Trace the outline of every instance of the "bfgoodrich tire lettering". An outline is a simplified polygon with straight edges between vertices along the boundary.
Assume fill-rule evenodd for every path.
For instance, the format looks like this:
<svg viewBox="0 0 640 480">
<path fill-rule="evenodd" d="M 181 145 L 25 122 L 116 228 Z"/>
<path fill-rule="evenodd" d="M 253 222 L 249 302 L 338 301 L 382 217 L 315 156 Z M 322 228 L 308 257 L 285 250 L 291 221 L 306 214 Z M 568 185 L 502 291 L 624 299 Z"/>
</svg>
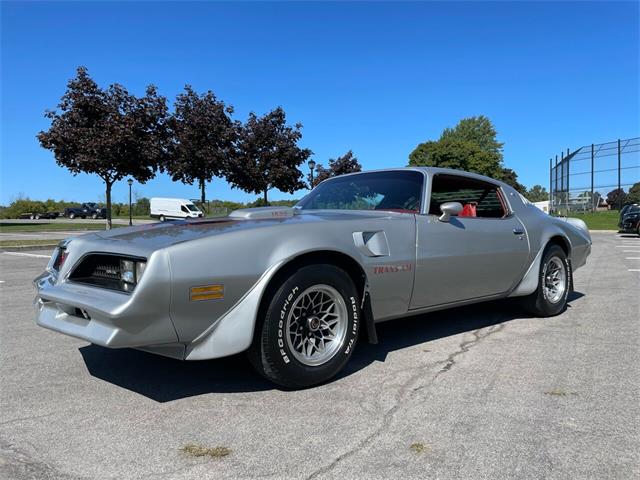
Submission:
<svg viewBox="0 0 640 480">
<path fill-rule="evenodd" d="M 273 382 L 288 388 L 303 388 L 324 382 L 336 375 L 348 361 L 356 345 L 360 322 L 360 311 L 357 291 L 349 276 L 335 265 L 306 265 L 296 271 L 277 288 L 266 309 L 263 321 L 258 323 L 254 341 L 248 353 L 250 361 L 261 374 Z"/>
<path fill-rule="evenodd" d="M 538 276 L 538 287 L 535 292 L 528 296 L 523 298 L 523 305 L 529 313 L 541 317 L 547 317 L 556 315 L 564 311 L 566 307 L 568 294 L 570 289 L 571 273 L 570 265 L 567 257 L 563 249 L 557 245 L 552 244 L 547 247 L 543 255 Z"/>
</svg>

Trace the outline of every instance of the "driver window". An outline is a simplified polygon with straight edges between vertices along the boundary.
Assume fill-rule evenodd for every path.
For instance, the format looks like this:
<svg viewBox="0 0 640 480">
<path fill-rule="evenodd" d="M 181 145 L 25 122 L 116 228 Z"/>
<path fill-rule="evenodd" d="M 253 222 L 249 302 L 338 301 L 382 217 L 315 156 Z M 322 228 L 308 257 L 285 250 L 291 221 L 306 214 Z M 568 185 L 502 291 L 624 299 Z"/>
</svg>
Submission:
<svg viewBox="0 0 640 480">
<path fill-rule="evenodd" d="M 462 204 L 463 210 L 458 217 L 503 218 L 507 214 L 499 189 L 496 185 L 471 178 L 453 175 L 435 175 L 432 182 L 432 187 L 429 214 L 440 215 L 440 206 L 446 202 L 458 202 Z"/>
</svg>

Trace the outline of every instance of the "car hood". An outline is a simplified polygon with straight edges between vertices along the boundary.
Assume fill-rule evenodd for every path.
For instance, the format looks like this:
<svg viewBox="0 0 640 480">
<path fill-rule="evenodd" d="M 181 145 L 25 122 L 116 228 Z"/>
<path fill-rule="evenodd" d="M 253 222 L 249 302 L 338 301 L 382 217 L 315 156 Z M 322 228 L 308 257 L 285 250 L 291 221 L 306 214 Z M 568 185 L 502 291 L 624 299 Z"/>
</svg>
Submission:
<svg viewBox="0 0 640 480">
<path fill-rule="evenodd" d="M 333 222 L 388 217 L 403 215 L 399 213 L 378 211 L 348 211 L 318 210 L 316 211 L 296 212 L 296 214 L 285 218 L 253 219 L 240 219 L 228 217 L 213 219 L 193 220 L 158 223 L 122 228 L 115 228 L 108 231 L 97 232 L 93 235 L 107 242 L 113 242 L 113 248 L 117 249 L 127 246 L 143 248 L 149 251 L 167 247 L 175 244 L 208 237 L 221 235 L 241 231 L 250 231 L 257 232 L 262 229 L 283 226 L 303 225 L 312 222 Z"/>
</svg>

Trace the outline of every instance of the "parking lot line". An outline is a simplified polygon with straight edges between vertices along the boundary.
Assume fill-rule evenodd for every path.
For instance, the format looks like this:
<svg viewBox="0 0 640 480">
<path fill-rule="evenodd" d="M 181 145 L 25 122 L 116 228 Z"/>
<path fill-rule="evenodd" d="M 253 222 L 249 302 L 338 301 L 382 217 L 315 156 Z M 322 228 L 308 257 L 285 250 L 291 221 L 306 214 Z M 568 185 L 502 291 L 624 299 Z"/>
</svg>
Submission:
<svg viewBox="0 0 640 480">
<path fill-rule="evenodd" d="M 628 271 L 633 272 L 640 272 L 640 269 L 628 269 Z"/>
<path fill-rule="evenodd" d="M 38 258 L 47 258 L 47 259 L 51 257 L 50 255 L 34 254 L 30 253 L 18 252 L 2 252 L 6 255 L 17 256 L 22 256 Z"/>
<path fill-rule="evenodd" d="M 627 260 L 640 260 L 640 257 L 626 257 Z"/>
</svg>

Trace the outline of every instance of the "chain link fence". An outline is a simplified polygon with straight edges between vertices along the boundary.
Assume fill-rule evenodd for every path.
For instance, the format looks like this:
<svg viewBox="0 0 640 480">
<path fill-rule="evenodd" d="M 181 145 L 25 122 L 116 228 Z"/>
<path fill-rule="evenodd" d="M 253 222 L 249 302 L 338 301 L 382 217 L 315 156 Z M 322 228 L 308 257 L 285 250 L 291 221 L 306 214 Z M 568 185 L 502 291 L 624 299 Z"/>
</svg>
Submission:
<svg viewBox="0 0 640 480">
<path fill-rule="evenodd" d="M 614 209 L 619 210 L 624 204 L 624 195 L 620 192 L 628 192 L 630 187 L 640 181 L 640 137 L 583 146 L 572 152 L 568 150 L 550 159 L 550 209 L 552 213 L 565 215 L 571 212 L 587 212 Z"/>
</svg>

